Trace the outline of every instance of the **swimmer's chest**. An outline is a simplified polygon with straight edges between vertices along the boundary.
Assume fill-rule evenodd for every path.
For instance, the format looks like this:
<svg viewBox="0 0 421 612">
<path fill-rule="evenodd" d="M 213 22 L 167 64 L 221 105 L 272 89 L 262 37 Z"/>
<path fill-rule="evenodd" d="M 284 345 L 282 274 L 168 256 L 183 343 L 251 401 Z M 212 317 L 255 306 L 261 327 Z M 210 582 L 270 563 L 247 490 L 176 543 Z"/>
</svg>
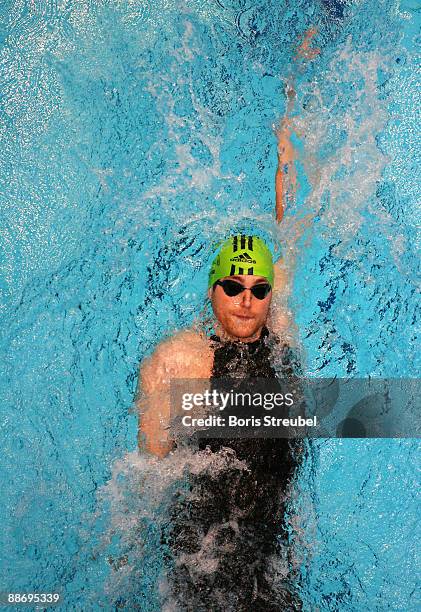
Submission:
<svg viewBox="0 0 421 612">
<path fill-rule="evenodd" d="M 271 365 L 270 352 L 263 339 L 268 333 L 266 329 L 264 336 L 259 340 L 248 345 L 240 342 L 233 342 L 223 343 L 214 340 L 198 343 L 193 346 L 187 344 L 184 351 L 178 357 L 183 363 L 179 370 L 183 378 L 221 378 L 233 376 L 243 378 L 259 377 L 268 378 L 275 377 L 276 375 Z"/>
<path fill-rule="evenodd" d="M 233 376 L 238 376 L 247 378 L 252 377 L 274 377 L 275 374 L 266 355 L 258 355 L 254 356 L 244 355 L 235 351 L 231 351 L 225 348 L 216 348 L 191 355 L 186 359 L 184 357 L 183 369 L 183 378 L 196 378 L 204 379 L 223 378 Z"/>
</svg>

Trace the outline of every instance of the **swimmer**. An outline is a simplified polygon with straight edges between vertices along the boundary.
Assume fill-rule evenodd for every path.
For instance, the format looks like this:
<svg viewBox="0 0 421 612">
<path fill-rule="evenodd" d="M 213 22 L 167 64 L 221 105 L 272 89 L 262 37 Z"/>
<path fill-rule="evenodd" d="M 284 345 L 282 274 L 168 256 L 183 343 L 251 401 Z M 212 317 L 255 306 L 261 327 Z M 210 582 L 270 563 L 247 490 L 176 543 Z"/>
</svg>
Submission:
<svg viewBox="0 0 421 612">
<path fill-rule="evenodd" d="M 286 490 L 295 475 L 298 443 L 284 439 L 207 439 L 199 440 L 199 449 L 217 455 L 229 451 L 247 467 L 241 470 L 228 468 L 217 477 L 192 476 L 190 483 L 191 499 L 175 501 L 169 521 L 171 525 L 165 539 L 172 554 L 169 582 L 180 609 L 248 612 L 252 606 L 256 611 L 301 610 L 301 601 L 292 587 L 281 591 L 272 585 L 269 563 L 278 550 L 280 537 L 287 539 L 287 529 L 284 523 Z M 277 374 L 271 363 L 272 347 L 277 345 L 288 376 L 292 371 L 291 348 L 278 340 L 290 332 L 291 322 L 285 313 L 271 313 L 270 308 L 276 293 L 286 291 L 287 279 L 281 261 L 274 264 L 270 250 L 260 237 L 253 235 L 232 235 L 218 249 L 210 269 L 208 293 L 214 315 L 214 333 L 211 337 L 194 330 L 182 331 L 158 345 L 154 353 L 141 364 L 140 377 L 142 395 L 139 401 L 139 448 L 162 459 L 177 446 L 171 436 L 170 417 L 170 380 L 175 379 L 209 379 L 211 383 L 229 375 L 238 378 L 276 378 Z M 285 201 L 294 196 L 296 185 L 294 166 L 295 153 L 290 139 L 291 126 L 287 118 L 282 123 L 278 132 L 278 167 L 275 179 L 277 221 L 282 220 Z M 197 555 L 206 556 L 202 549 L 204 540 L 218 561 L 214 571 L 197 573 Z"/>
<path fill-rule="evenodd" d="M 211 267 L 208 292 L 215 318 L 215 332 L 220 342 L 239 342 L 245 344 L 262 343 L 269 332 L 276 337 L 290 336 L 293 324 L 286 311 L 270 312 L 271 302 L 277 302 L 277 295 L 286 296 L 288 289 L 288 279 L 282 258 L 274 264 L 270 250 L 260 237 L 236 235 L 228 238 L 220 248 Z M 215 341 L 204 334 L 193 330 L 183 330 L 159 344 L 152 355 L 144 360 L 141 366 L 139 378 L 141 394 L 138 400 L 139 409 L 142 414 L 139 423 L 139 447 L 158 457 L 165 457 L 173 448 L 169 430 L 170 411 L 169 392 L 171 379 L 210 379 L 215 369 Z M 278 144 L 278 163 L 275 178 L 276 208 L 276 218 L 278 222 L 282 220 L 285 208 L 295 197 L 297 182 L 294 162 L 296 155 L 291 140 L 292 127 L 287 112 L 292 108 L 293 98 L 291 94 L 286 115 L 276 133 Z M 248 257 L 253 263 L 248 264 Z"/>
<path fill-rule="evenodd" d="M 288 335 L 292 324 L 286 312 L 270 312 L 271 302 L 278 292 L 285 294 L 287 282 L 286 274 L 281 260 L 274 265 L 269 248 L 260 237 L 252 235 L 235 235 L 228 238 L 218 250 L 210 270 L 208 294 L 215 317 L 214 326 L 215 334 L 209 338 L 202 332 L 191 330 L 181 331 L 160 344 L 152 355 L 143 361 L 139 376 L 142 394 L 138 402 L 142 414 L 139 423 L 139 447 L 158 457 L 165 457 L 173 448 L 169 427 L 170 417 L 169 391 L 171 379 L 210 379 L 216 375 L 216 355 L 219 347 L 228 343 L 249 346 L 249 353 L 258 348 L 264 349 L 268 343 L 265 339 Z M 286 125 L 278 135 L 280 144 L 279 163 L 283 169 L 286 165 L 286 158 L 290 159 L 292 148 L 284 146 L 290 129 Z M 277 218 L 282 219 L 283 210 L 280 205 L 282 197 L 277 193 Z M 278 167 L 276 181 L 278 191 L 287 183 L 280 178 L 281 171 Z M 293 187 L 289 179 L 289 188 Z M 253 368 L 258 371 L 260 366 Z"/>
<path fill-rule="evenodd" d="M 194 452 L 204 452 L 212 465 L 212 458 L 235 458 L 225 462 L 223 470 L 190 475 L 188 488 L 174 500 L 162 538 L 169 551 L 168 566 L 168 583 L 179 610 L 226 612 L 274 612 L 280 610 L 302 610 L 302 603 L 287 569 L 280 583 L 275 581 L 273 559 L 284 553 L 284 567 L 288 567 L 289 552 L 288 531 L 285 518 L 288 489 L 295 475 L 299 460 L 300 444 L 296 440 L 263 438 L 221 439 L 200 438 Z M 273 348 L 281 356 L 282 376 L 293 376 L 297 369 L 291 344 L 284 339 L 292 336 L 292 322 L 286 313 L 273 308 L 277 294 L 285 296 L 289 282 L 281 259 L 273 263 L 271 251 L 258 235 L 235 234 L 227 238 L 217 250 L 209 272 L 208 295 L 214 316 L 213 335 L 193 329 L 182 331 L 160 343 L 153 354 L 142 362 L 139 378 L 139 449 L 161 459 L 178 447 L 171 432 L 170 411 L 170 381 L 176 379 L 208 379 L 213 389 L 219 380 L 228 376 L 243 381 L 258 378 L 276 379 L 277 373 L 272 364 Z M 285 207 L 294 200 L 297 184 L 294 160 L 296 155 L 291 138 L 293 124 L 289 116 L 295 101 L 293 82 L 287 89 L 287 112 L 276 133 L 278 141 L 278 164 L 275 178 L 276 220 L 281 223 Z M 310 30 L 298 50 L 298 56 L 309 57 L 311 40 L 316 31 Z"/>
</svg>

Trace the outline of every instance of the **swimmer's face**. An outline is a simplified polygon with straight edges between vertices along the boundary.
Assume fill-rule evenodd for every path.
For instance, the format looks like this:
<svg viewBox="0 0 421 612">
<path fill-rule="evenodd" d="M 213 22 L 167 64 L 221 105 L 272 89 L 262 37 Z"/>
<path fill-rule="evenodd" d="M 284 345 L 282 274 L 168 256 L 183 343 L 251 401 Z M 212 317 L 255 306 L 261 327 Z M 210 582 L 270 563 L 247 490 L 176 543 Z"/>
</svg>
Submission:
<svg viewBox="0 0 421 612">
<path fill-rule="evenodd" d="M 261 331 L 266 322 L 268 316 L 272 295 L 272 291 L 263 299 L 256 298 L 249 290 L 243 291 L 237 295 L 231 297 L 226 294 L 220 285 L 215 285 L 214 288 L 210 288 L 208 294 L 211 300 L 214 313 L 217 319 L 226 333 L 231 337 L 239 339 L 245 342 L 254 340 L 260 337 Z M 268 282 L 266 278 L 260 276 L 248 275 L 228 276 L 221 280 L 229 279 L 237 282 L 247 288 L 260 284 Z"/>
</svg>

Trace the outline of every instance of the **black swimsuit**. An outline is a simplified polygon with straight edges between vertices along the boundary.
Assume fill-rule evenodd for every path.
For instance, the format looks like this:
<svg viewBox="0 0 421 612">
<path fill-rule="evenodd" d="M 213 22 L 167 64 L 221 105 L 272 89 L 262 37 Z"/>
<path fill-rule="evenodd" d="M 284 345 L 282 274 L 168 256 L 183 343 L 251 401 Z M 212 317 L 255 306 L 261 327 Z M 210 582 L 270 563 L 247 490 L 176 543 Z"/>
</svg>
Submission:
<svg viewBox="0 0 421 612">
<path fill-rule="evenodd" d="M 286 584 L 282 587 L 272 585 L 270 560 L 277 552 L 282 541 L 286 547 L 285 504 L 284 494 L 288 483 L 293 477 L 297 466 L 295 443 L 285 439 L 240 438 L 236 439 L 202 438 L 199 442 L 199 449 L 233 456 L 245 463 L 246 469 L 228 461 L 223 470 L 215 474 L 208 473 L 190 477 L 189 494 L 174 503 L 171 515 L 171 525 L 168 539 L 174 564 L 170 572 L 170 583 L 180 609 L 195 612 L 277 612 L 281 610 L 301 610 L 301 602 Z M 214 335 L 215 350 L 211 381 L 214 386 L 217 379 L 230 377 L 243 381 L 253 378 L 276 378 L 276 373 L 270 363 L 271 350 L 269 332 L 264 327 L 260 339 L 252 343 L 230 342 L 224 343 Z M 289 347 L 283 346 L 284 365 L 288 373 L 292 371 L 288 355 Z M 203 571 L 195 571 L 204 558 Z M 209 558 L 206 566 L 206 554 Z"/>
</svg>

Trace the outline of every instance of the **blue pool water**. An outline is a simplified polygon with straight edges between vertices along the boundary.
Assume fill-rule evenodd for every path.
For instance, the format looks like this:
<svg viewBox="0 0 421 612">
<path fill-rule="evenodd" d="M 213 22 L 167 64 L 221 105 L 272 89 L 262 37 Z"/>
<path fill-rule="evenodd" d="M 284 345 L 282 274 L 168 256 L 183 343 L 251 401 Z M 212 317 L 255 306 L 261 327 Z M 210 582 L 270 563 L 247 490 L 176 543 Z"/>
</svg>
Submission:
<svg viewBox="0 0 421 612">
<path fill-rule="evenodd" d="M 278 232 L 294 279 L 290 299 L 309 376 L 414 377 L 419 371 L 416 298 L 419 237 L 416 224 L 419 196 L 418 90 L 420 7 L 419 0 L 253 0 L 157 1 L 137 0 L 5 0 L 0 7 L 1 71 L 0 151 L 1 253 L 1 438 L 2 442 L 1 591 L 61 592 L 66 610 L 119 609 L 160 610 L 164 598 L 158 520 L 163 512 L 165 495 L 191 459 L 173 456 L 161 464 L 147 461 L 136 453 L 137 416 L 133 405 L 140 362 L 164 336 L 192 324 L 203 304 L 211 241 L 233 228 L 260 226 L 270 238 Z M 301 473 L 291 511 L 295 532 L 295 563 L 300 573 L 300 590 L 306 610 L 416 610 L 418 604 L 418 443 L 411 439 L 393 440 L 320 440 L 312 444 Z M 272 127 L 285 112 L 284 82 L 296 78 L 300 190 L 278 231 L 273 223 L 276 146 Z M 316 23 L 321 54 L 298 69 L 292 58 L 303 31 Z"/>
</svg>

